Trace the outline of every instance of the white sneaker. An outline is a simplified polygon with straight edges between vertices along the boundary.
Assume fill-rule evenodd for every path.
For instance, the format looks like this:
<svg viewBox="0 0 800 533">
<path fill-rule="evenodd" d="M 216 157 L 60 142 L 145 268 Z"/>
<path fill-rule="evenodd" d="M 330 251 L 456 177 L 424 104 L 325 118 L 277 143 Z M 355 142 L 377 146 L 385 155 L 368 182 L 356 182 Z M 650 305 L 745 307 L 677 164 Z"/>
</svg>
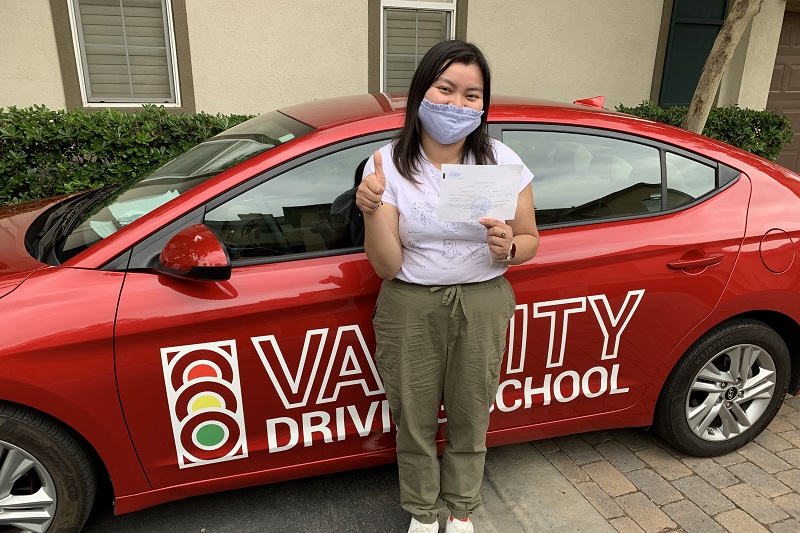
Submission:
<svg viewBox="0 0 800 533">
<path fill-rule="evenodd" d="M 431 524 L 425 524 L 418 521 L 412 517 L 410 525 L 407 533 L 439 533 L 439 526 L 438 521 Z"/>
<path fill-rule="evenodd" d="M 445 533 L 474 533 L 474 529 L 471 520 L 463 521 L 455 519 L 450 515 L 446 524 Z"/>
</svg>

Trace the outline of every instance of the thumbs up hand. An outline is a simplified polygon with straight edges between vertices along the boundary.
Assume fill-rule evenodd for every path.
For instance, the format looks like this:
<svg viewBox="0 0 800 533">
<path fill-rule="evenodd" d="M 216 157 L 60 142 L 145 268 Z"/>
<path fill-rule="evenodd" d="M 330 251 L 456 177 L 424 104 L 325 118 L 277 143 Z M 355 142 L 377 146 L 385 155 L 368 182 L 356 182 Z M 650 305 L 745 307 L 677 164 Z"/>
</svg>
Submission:
<svg viewBox="0 0 800 533">
<path fill-rule="evenodd" d="M 357 190 L 356 197 L 356 205 L 363 213 L 367 214 L 374 213 L 382 204 L 381 199 L 386 187 L 386 181 L 382 163 L 382 157 L 380 152 L 376 151 L 373 157 L 375 168 L 375 172 L 370 174 L 363 178 Z"/>
</svg>

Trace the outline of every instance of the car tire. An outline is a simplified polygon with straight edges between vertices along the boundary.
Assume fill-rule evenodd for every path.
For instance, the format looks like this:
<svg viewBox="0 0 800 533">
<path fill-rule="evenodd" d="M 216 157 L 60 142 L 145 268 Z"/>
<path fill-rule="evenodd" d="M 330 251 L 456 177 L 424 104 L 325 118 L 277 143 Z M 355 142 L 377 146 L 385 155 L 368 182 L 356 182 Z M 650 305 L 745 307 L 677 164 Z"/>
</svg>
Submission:
<svg viewBox="0 0 800 533">
<path fill-rule="evenodd" d="M 664 440 L 680 451 L 693 456 L 708 457 L 725 454 L 737 449 L 754 439 L 771 421 L 780 408 L 788 388 L 790 375 L 790 355 L 781 337 L 772 329 L 762 322 L 750 319 L 732 319 L 715 327 L 699 339 L 678 362 L 665 383 L 658 400 L 654 416 L 655 429 Z"/>
<path fill-rule="evenodd" d="M 65 532 L 76 532 L 81 529 L 89 515 L 95 496 L 95 476 L 92 464 L 81 446 L 66 430 L 45 416 L 23 408 L 7 404 L 0 404 L 0 531 Z"/>
</svg>

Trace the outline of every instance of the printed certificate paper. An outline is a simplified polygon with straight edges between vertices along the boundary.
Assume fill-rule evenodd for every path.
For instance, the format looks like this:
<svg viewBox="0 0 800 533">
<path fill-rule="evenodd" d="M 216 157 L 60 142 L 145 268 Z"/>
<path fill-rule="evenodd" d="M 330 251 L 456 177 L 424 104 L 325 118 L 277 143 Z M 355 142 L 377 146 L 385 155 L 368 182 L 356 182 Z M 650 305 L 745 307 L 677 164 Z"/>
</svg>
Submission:
<svg viewBox="0 0 800 533">
<path fill-rule="evenodd" d="M 474 222 L 483 217 L 493 218 L 502 221 L 514 219 L 515 214 L 523 165 L 472 165 L 442 164 L 443 178 L 440 185 L 440 204 L 438 216 L 440 222 Z"/>
</svg>

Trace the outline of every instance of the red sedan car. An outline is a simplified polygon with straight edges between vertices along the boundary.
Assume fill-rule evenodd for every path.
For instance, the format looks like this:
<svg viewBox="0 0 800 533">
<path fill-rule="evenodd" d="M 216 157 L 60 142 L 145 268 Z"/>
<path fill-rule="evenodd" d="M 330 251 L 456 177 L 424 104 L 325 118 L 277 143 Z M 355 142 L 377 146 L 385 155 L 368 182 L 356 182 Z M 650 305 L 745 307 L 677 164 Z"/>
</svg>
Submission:
<svg viewBox="0 0 800 533">
<path fill-rule="evenodd" d="M 363 253 L 363 222 L 352 200 L 367 157 L 391 139 L 403 121 L 403 99 L 370 95 L 318 101 L 265 114 L 200 144 L 148 176 L 126 186 L 0 209 L 0 530 L 55 531 L 81 527 L 93 503 L 96 478 L 110 476 L 118 514 L 182 497 L 394 461 L 394 431 L 381 379 L 373 360 L 374 338 L 370 320 L 380 282 Z M 495 445 L 624 426 L 654 426 L 668 443 L 687 453 L 703 456 L 726 453 L 753 439 L 772 419 L 785 396 L 800 389 L 800 176 L 728 145 L 670 127 L 586 105 L 567 105 L 517 98 L 495 98 L 489 116 L 489 132 L 515 150 L 534 173 L 533 191 L 542 246 L 536 259 L 507 271 L 518 298 L 487 441 Z M 466 256 L 486 252 L 478 246 L 457 252 Z"/>
</svg>

